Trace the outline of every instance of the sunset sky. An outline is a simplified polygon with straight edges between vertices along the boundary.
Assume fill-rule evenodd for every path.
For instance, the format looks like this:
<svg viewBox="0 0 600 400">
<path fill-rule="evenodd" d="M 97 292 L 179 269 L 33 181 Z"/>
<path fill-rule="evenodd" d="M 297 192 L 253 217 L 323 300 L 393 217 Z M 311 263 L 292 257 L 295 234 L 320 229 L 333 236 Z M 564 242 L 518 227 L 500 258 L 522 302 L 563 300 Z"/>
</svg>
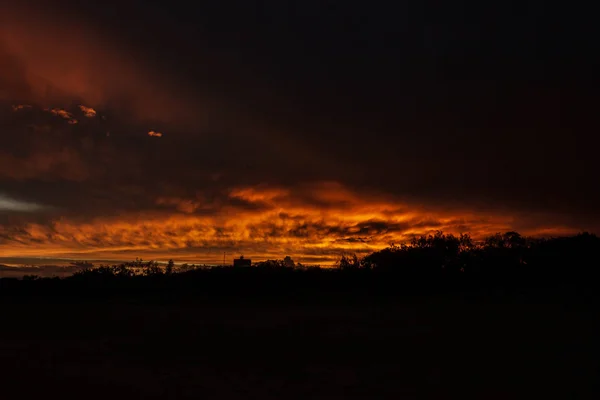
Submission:
<svg viewBox="0 0 600 400">
<path fill-rule="evenodd" d="M 511 2 L 476 2 L 468 8 L 463 2 L 441 2 L 263 1 L 226 0 L 210 2 L 123 1 L 115 2 L 24 1 L 2 6 L 0 14 L 0 265 L 3 258 L 151 259 L 214 263 L 243 254 L 255 260 L 291 256 L 298 262 L 327 264 L 344 253 L 365 253 L 430 232 L 469 233 L 475 238 L 512 229 L 528 235 L 559 235 L 583 231 L 600 232 L 600 202 L 598 148 L 597 37 L 589 15 L 571 16 L 542 2 L 531 9 Z"/>
</svg>

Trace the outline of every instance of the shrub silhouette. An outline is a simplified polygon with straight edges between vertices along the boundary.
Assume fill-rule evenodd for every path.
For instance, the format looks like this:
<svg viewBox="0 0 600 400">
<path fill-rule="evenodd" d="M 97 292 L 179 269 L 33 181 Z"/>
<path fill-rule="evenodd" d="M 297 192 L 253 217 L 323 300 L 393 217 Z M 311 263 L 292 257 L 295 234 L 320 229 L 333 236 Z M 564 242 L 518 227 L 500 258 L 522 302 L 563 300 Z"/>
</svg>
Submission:
<svg viewBox="0 0 600 400">
<path fill-rule="evenodd" d="M 356 254 L 354 254 L 351 256 L 342 255 L 341 259 L 336 262 L 337 269 L 345 270 L 353 270 L 361 268 L 370 268 L 360 260 Z"/>
<path fill-rule="evenodd" d="M 115 265 L 89 266 L 67 278 L 52 279 L 27 276 L 20 280 L 0 279 L 0 293 L 10 293 L 12 289 L 30 288 L 36 293 L 47 289 L 48 293 L 82 293 L 94 289 L 107 292 L 128 293 L 142 291 L 158 296 L 164 293 L 229 294 L 259 296 L 271 293 L 283 296 L 301 292 L 313 295 L 317 293 L 335 293 L 340 290 L 355 290 L 359 293 L 395 293 L 469 287 L 479 288 L 551 285 L 565 287 L 593 286 L 600 252 L 600 239 L 593 234 L 583 233 L 574 236 L 544 239 L 524 237 L 516 232 L 497 233 L 477 243 L 467 234 L 455 235 L 438 232 L 431 235 L 416 237 L 406 244 L 393 245 L 360 258 L 356 255 L 342 255 L 333 268 L 323 268 L 295 263 L 288 255 L 283 259 L 261 261 L 250 268 L 212 267 L 185 264 L 177 267 L 172 260 L 162 266 L 157 262 L 138 259 L 132 262 Z"/>
</svg>

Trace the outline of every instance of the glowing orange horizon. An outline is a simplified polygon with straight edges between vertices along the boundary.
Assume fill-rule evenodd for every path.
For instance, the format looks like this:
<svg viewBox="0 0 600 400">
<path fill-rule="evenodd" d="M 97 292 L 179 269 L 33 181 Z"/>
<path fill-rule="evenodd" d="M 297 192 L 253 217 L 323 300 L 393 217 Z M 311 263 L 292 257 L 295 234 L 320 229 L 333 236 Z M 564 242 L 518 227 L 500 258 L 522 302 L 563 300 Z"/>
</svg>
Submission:
<svg viewBox="0 0 600 400">
<path fill-rule="evenodd" d="M 357 193 L 337 182 L 319 182 L 304 188 L 261 186 L 232 187 L 224 204 L 213 204 L 199 197 L 155 196 L 152 209 L 110 218 L 97 217 L 61 218 L 59 210 L 54 210 L 54 221 L 49 224 L 31 222 L 18 225 L 18 229 L 0 225 L 0 254 L 5 257 L 52 256 L 88 259 L 97 258 L 132 259 L 139 256 L 148 259 L 172 259 L 196 262 L 221 262 L 223 250 L 229 258 L 242 253 L 256 260 L 290 255 L 296 260 L 335 260 L 343 253 L 365 253 L 408 241 L 414 236 L 441 230 L 447 233 L 470 233 L 475 240 L 499 232 L 514 230 L 527 235 L 560 235 L 578 232 L 571 226 L 552 224 L 547 216 L 531 218 L 527 223 L 520 223 L 517 213 L 468 210 L 446 210 L 441 206 L 428 208 L 384 195 Z M 32 91 L 10 99 L 46 105 L 49 86 L 100 109 L 114 98 L 126 99 L 133 117 L 148 126 L 167 126 L 170 132 L 181 131 L 201 132 L 204 125 L 211 127 L 211 114 L 222 109 L 220 101 L 214 102 L 209 98 L 190 98 L 183 96 L 178 83 L 129 54 L 127 48 L 116 46 L 121 41 L 105 39 L 99 32 L 88 31 L 82 22 L 56 23 L 56 17 L 36 16 L 34 24 L 29 11 L 4 10 L 0 18 L 0 42 L 22 67 L 22 79 Z M 39 180 L 52 183 L 63 181 L 82 183 L 96 178 L 94 166 L 76 147 L 39 146 L 31 149 L 25 158 L 12 153 L 0 153 L 0 177 L 13 181 Z M 288 141 L 288 136 L 269 134 L 260 137 L 272 143 L 279 141 L 316 160 L 313 149 L 299 151 L 298 143 Z M 46 110 L 70 124 L 79 123 L 66 109 L 55 108 Z M 87 119 L 98 115 L 96 109 L 80 104 L 79 109 Z M 244 115 L 240 110 L 229 111 L 237 118 L 222 118 L 243 125 Z M 163 133 L 150 129 L 146 134 L 153 138 L 163 137 Z M 247 128 L 249 132 L 269 132 L 259 125 Z M 32 107 L 22 104 L 12 106 L 15 112 Z M 233 206 L 238 202 L 250 207 Z"/>
<path fill-rule="evenodd" d="M 50 226 L 32 223 L 15 232 L 0 228 L 0 233 L 13 238 L 12 243 L 0 245 L 0 250 L 5 257 L 66 257 L 78 259 L 106 258 L 129 259 L 140 257 L 147 259 L 170 259 L 200 263 L 221 263 L 224 250 L 228 259 L 243 253 L 256 260 L 291 256 L 296 260 L 321 260 L 324 265 L 331 264 L 343 254 L 355 253 L 363 254 L 381 249 L 390 245 L 408 242 L 413 236 L 427 234 L 440 230 L 450 234 L 469 233 L 475 239 L 514 229 L 514 217 L 507 215 L 490 215 L 466 211 L 458 213 L 429 210 L 416 206 L 394 202 L 383 197 L 366 200 L 337 184 L 326 183 L 312 186 L 311 197 L 330 200 L 327 207 L 319 208 L 306 203 L 288 189 L 267 187 L 243 187 L 230 190 L 229 198 L 242 200 L 254 206 L 242 209 L 229 205 L 215 207 L 202 201 L 159 196 L 154 202 L 165 209 L 111 218 L 95 218 L 83 223 L 60 218 Z M 557 235 L 577 232 L 567 227 L 549 227 L 541 225 L 521 233 L 531 235 Z M 211 208 L 211 213 L 202 213 Z"/>
</svg>

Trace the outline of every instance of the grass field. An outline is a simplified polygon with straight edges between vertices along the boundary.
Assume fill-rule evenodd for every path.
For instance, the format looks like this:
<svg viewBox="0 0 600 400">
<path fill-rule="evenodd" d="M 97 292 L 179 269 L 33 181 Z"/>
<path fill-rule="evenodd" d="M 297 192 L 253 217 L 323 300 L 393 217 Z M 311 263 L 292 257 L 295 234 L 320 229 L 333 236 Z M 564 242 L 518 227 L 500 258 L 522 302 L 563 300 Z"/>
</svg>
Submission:
<svg viewBox="0 0 600 400">
<path fill-rule="evenodd" d="M 260 399 L 418 399 L 472 398 L 483 399 L 546 398 L 577 399 L 592 398 L 598 358 L 593 350 L 597 335 L 597 312 L 590 305 L 508 298 L 489 300 L 456 296 L 355 302 L 338 299 L 325 302 L 305 303 L 232 300 L 228 302 L 193 301 L 147 302 L 123 299 L 87 301 L 47 299 L 3 300 L 0 335 L 1 399 L 47 398 L 108 399 L 161 398 Z"/>
</svg>

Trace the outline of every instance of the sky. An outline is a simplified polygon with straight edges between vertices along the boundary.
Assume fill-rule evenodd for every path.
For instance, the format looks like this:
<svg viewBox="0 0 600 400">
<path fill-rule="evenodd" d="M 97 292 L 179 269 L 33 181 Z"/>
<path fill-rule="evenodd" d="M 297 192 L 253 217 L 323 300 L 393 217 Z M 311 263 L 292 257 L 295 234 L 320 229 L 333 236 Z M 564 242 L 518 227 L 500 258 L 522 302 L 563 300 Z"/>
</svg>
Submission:
<svg viewBox="0 0 600 400">
<path fill-rule="evenodd" d="M 554 8 L 546 2 L 492 2 L 274 1 L 164 2 L 156 1 L 57 2 L 24 1 L 2 6 L 0 20 L 0 258 L 155 259 L 213 263 L 242 254 L 255 260 L 291 255 L 297 262 L 326 264 L 346 253 L 362 254 L 438 230 L 480 237 L 512 229 L 527 235 L 548 236 L 600 230 L 597 98 L 597 34 L 590 14 L 584 10 Z"/>
</svg>

